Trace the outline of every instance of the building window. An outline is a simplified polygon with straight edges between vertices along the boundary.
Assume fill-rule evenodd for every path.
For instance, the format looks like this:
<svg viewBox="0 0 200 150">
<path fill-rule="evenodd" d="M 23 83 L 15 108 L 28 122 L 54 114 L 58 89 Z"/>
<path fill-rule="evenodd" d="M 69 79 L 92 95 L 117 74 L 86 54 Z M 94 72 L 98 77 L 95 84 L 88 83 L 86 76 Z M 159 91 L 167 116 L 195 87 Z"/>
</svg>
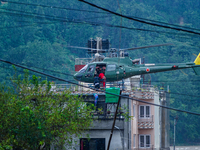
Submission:
<svg viewBox="0 0 200 150">
<path fill-rule="evenodd" d="M 140 105 L 139 108 L 139 117 L 142 118 L 150 118 L 150 106 L 146 105 Z"/>
<path fill-rule="evenodd" d="M 133 137 L 133 148 L 137 147 L 136 146 L 136 134 L 134 134 Z"/>
<path fill-rule="evenodd" d="M 150 135 L 139 135 L 139 147 L 142 148 L 150 148 L 151 144 L 150 146 Z"/>
<path fill-rule="evenodd" d="M 81 138 L 80 141 L 80 150 L 105 150 L 105 138 L 91 138 L 89 139 L 85 138 Z"/>
</svg>

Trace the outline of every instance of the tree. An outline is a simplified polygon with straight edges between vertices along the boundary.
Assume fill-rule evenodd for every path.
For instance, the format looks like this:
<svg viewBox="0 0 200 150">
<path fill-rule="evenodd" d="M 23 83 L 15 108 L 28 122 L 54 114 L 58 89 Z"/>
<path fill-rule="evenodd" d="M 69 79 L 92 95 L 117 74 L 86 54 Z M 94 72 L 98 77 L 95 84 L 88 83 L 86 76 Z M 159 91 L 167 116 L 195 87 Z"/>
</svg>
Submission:
<svg viewBox="0 0 200 150">
<path fill-rule="evenodd" d="M 92 122 L 92 117 L 90 114 L 93 108 L 93 105 L 86 105 L 81 97 L 77 95 L 73 95 L 67 90 L 61 93 L 56 93 L 51 90 L 51 83 L 46 80 L 45 81 L 41 81 L 40 77 L 33 75 L 31 79 L 29 79 L 29 75 L 27 71 L 23 77 L 20 75 L 19 76 L 15 75 L 12 80 L 13 88 L 6 87 L 1 84 L 0 93 L 0 137 L 0 149 L 39 149 L 44 148 L 48 149 L 53 144 L 58 146 L 62 149 L 63 144 L 71 145 L 74 141 L 73 136 L 80 136 L 82 132 L 90 126 Z"/>
</svg>

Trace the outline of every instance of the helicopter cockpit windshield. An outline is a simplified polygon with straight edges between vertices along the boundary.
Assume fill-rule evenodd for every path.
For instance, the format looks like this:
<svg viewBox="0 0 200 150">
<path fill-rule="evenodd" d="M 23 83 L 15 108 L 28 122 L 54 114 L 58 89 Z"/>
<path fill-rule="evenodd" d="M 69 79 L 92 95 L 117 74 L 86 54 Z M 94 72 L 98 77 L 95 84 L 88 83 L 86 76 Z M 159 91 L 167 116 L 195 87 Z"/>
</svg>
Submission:
<svg viewBox="0 0 200 150">
<path fill-rule="evenodd" d="M 88 66 L 89 65 L 85 65 L 79 72 L 80 73 L 84 73 L 86 70 Z"/>
</svg>

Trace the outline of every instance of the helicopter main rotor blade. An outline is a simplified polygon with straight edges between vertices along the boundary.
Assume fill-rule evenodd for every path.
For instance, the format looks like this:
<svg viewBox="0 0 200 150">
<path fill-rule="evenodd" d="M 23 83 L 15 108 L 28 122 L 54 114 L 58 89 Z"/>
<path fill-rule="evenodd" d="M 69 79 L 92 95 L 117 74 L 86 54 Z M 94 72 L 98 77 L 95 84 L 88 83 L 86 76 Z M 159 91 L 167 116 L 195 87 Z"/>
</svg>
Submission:
<svg viewBox="0 0 200 150">
<path fill-rule="evenodd" d="M 72 46 L 68 46 L 66 47 L 75 48 L 82 49 L 86 49 L 89 50 L 87 49 L 93 50 L 104 51 L 106 50 L 101 49 L 97 49 L 84 47 Z"/>
<path fill-rule="evenodd" d="M 147 48 L 156 47 L 163 46 L 174 45 L 171 43 L 166 43 L 164 44 L 153 45 L 147 46 L 137 47 L 133 48 L 121 49 L 120 48 L 121 51 L 126 50 L 134 50 Z"/>
<path fill-rule="evenodd" d="M 93 50 L 95 51 L 85 51 L 88 53 L 97 53 L 97 50 Z M 98 53 L 104 53 L 108 52 L 104 50 L 102 51 L 98 51 Z"/>
</svg>

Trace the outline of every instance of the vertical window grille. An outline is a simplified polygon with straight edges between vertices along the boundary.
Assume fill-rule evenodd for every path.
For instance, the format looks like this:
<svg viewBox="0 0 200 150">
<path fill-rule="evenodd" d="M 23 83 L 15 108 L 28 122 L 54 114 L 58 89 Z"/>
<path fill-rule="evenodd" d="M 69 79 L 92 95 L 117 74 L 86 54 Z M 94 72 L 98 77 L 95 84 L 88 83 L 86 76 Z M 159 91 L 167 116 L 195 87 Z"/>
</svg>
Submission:
<svg viewBox="0 0 200 150">
<path fill-rule="evenodd" d="M 146 105 L 140 105 L 139 108 L 139 117 L 142 118 L 150 118 L 151 113 L 150 112 L 150 106 Z"/>
<path fill-rule="evenodd" d="M 150 148 L 151 147 L 151 143 L 149 142 L 151 142 L 150 137 L 150 135 L 139 135 L 139 147 L 142 148 Z"/>
</svg>

